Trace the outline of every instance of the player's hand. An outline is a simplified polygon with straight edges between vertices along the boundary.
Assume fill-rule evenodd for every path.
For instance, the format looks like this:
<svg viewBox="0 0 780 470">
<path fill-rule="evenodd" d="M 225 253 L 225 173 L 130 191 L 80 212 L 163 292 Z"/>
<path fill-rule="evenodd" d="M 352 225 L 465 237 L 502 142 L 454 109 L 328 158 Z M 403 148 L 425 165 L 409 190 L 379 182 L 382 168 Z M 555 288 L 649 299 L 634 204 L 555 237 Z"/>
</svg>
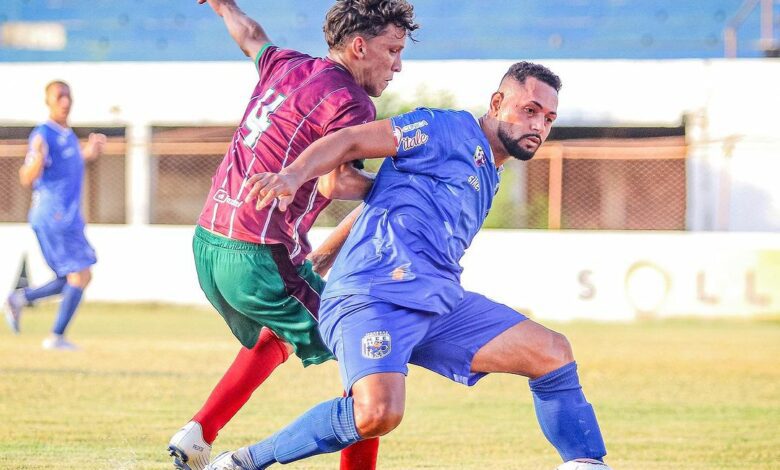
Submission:
<svg viewBox="0 0 780 470">
<path fill-rule="evenodd" d="M 88 139 L 88 145 L 90 145 L 97 154 L 102 154 L 106 146 L 107 138 L 104 134 L 100 133 L 90 133 Z"/>
<path fill-rule="evenodd" d="M 307 258 L 312 264 L 312 270 L 321 277 L 325 276 L 332 266 L 338 253 L 334 253 L 323 250 L 315 250 L 308 255 Z"/>
<path fill-rule="evenodd" d="M 211 5 L 214 10 L 217 11 L 220 6 L 224 4 L 231 4 L 235 5 L 235 2 L 232 0 L 198 0 L 198 4 L 202 5 L 203 4 L 207 3 Z"/>
<path fill-rule="evenodd" d="M 278 207 L 281 212 L 285 211 L 293 199 L 295 194 L 302 183 L 297 180 L 293 175 L 278 173 L 259 173 L 250 177 L 247 183 L 252 186 L 244 201 L 248 202 L 257 197 L 256 210 L 261 210 L 270 204 L 274 199 L 278 199 Z"/>
</svg>

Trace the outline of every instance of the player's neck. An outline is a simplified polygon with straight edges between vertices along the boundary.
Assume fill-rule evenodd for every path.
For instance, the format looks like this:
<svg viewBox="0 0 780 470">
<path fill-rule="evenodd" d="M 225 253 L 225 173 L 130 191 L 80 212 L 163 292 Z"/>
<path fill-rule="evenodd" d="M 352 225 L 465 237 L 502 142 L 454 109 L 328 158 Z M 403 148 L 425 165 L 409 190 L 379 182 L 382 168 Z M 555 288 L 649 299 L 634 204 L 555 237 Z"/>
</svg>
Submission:
<svg viewBox="0 0 780 470">
<path fill-rule="evenodd" d="M 509 155 L 504 146 L 497 137 L 497 121 L 484 114 L 483 116 L 478 119 L 480 127 L 487 139 L 492 151 L 496 168 L 500 167 L 509 159 Z"/>
<path fill-rule="evenodd" d="M 69 127 L 68 123 L 67 118 L 58 118 L 54 116 L 50 115 L 49 120 L 55 123 L 64 129 L 68 129 Z"/>
<path fill-rule="evenodd" d="M 344 55 L 338 52 L 339 51 L 330 50 L 327 56 L 329 60 L 336 63 L 341 66 L 345 69 L 355 78 L 355 74 L 350 66 L 349 61 L 345 59 Z"/>
</svg>

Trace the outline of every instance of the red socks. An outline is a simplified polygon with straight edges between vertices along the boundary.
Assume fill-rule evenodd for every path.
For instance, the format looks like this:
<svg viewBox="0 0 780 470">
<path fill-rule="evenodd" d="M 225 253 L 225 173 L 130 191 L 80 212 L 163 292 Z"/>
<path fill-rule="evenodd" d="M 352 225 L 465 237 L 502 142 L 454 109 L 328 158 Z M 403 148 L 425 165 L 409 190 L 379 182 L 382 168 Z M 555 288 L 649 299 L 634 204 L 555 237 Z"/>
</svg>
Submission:
<svg viewBox="0 0 780 470">
<path fill-rule="evenodd" d="M 375 470 L 377 459 L 379 443 L 379 437 L 359 441 L 346 448 L 341 451 L 340 470 Z M 345 391 L 342 396 L 347 396 Z"/>
<path fill-rule="evenodd" d="M 340 470 L 375 470 L 376 466 L 379 443 L 379 438 L 372 438 L 357 442 L 341 451 L 341 457 Z"/>
<path fill-rule="evenodd" d="M 268 378 L 275 368 L 286 361 L 288 356 L 285 344 L 269 330 L 264 328 L 260 333 L 257 343 L 251 350 L 242 347 L 234 361 L 213 390 L 201 409 L 192 419 L 201 424 L 204 440 L 211 445 L 218 433 L 233 417 L 249 399 L 254 391 Z M 372 438 L 355 443 L 341 452 L 340 470 L 375 470 L 379 444 L 379 438 Z"/>
<path fill-rule="evenodd" d="M 265 381 L 275 368 L 287 360 L 288 354 L 284 342 L 273 334 L 270 330 L 263 328 L 256 344 L 251 350 L 242 347 L 234 361 L 213 390 L 202 408 L 192 419 L 202 425 L 204 441 L 210 444 L 216 439 L 218 433 L 233 417 L 249 399 L 254 391 Z"/>
</svg>

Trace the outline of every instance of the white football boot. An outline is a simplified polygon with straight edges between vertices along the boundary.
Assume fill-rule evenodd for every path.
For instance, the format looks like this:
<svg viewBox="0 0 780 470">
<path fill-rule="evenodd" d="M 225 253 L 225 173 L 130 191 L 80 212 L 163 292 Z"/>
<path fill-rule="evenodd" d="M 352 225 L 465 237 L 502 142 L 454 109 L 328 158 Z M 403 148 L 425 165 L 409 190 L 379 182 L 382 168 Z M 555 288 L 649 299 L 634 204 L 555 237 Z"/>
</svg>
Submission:
<svg viewBox="0 0 780 470">
<path fill-rule="evenodd" d="M 568 461 L 557 467 L 556 470 L 612 470 L 609 466 L 602 462 L 598 460 L 583 458 Z"/>
<path fill-rule="evenodd" d="M 7 297 L 5 305 L 4 313 L 7 324 L 14 334 L 19 334 L 20 331 L 19 322 L 22 312 L 22 310 L 26 303 L 22 289 L 16 289 Z"/>
<path fill-rule="evenodd" d="M 79 347 L 65 339 L 63 335 L 53 334 L 43 340 L 42 344 L 42 348 L 46 350 L 75 351 L 79 350 Z"/>
<path fill-rule="evenodd" d="M 182 470 L 204 470 L 209 463 L 211 447 L 203 438 L 201 425 L 194 421 L 190 421 L 175 434 L 169 441 L 168 449 L 170 456 L 174 458 L 174 468 Z"/>
<path fill-rule="evenodd" d="M 233 459 L 234 451 L 227 451 L 229 452 L 224 452 L 217 456 L 208 466 L 205 470 L 248 470 L 243 466 L 242 466 L 237 462 Z"/>
</svg>

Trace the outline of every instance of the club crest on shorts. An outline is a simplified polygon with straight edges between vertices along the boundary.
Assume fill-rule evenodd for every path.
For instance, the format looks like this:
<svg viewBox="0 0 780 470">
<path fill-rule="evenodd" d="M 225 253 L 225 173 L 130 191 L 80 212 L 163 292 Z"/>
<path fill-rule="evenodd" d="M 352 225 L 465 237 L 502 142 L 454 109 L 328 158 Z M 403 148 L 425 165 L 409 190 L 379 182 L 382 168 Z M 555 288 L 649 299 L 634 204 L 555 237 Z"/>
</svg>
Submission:
<svg viewBox="0 0 780 470">
<path fill-rule="evenodd" d="M 387 356 L 391 350 L 391 337 L 388 331 L 374 331 L 364 335 L 362 339 L 362 354 L 365 358 L 372 359 L 378 359 Z"/>
</svg>

